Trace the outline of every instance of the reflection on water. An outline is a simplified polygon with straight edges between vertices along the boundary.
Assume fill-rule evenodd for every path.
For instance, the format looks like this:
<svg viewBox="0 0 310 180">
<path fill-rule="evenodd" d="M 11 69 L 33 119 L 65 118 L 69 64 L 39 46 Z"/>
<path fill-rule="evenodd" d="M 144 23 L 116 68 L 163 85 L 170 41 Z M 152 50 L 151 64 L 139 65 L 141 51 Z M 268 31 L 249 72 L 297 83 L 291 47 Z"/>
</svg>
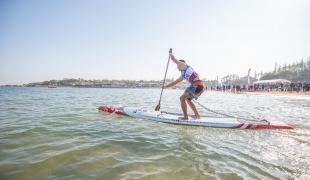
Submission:
<svg viewBox="0 0 310 180">
<path fill-rule="evenodd" d="M 101 105 L 111 105 L 118 106 L 125 105 L 140 108 L 154 109 L 158 102 L 160 90 L 138 89 L 114 89 L 32 88 L 16 88 L 0 87 L 0 118 L 1 122 L 0 131 L 0 179 L 56 179 L 60 178 L 77 179 L 282 179 L 309 179 L 310 147 L 309 99 L 297 99 L 289 97 L 248 95 L 240 94 L 204 93 L 198 101 L 210 109 L 232 115 L 250 118 L 263 118 L 273 121 L 284 122 L 294 127 L 294 130 L 251 130 L 227 129 L 173 125 L 98 112 L 97 107 Z M 175 90 L 165 90 L 161 101 L 161 110 L 172 112 L 181 112 L 179 97 L 183 91 Z M 197 106 L 202 115 L 214 115 L 198 105 Z"/>
</svg>

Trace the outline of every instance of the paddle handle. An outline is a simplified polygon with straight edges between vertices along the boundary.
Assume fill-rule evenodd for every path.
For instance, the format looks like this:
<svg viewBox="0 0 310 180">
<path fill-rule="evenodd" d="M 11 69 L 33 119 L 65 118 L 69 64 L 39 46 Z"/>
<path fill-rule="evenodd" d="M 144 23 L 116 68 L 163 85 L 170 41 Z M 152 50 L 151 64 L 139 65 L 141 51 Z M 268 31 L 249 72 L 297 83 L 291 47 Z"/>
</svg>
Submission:
<svg viewBox="0 0 310 180">
<path fill-rule="evenodd" d="M 170 58 L 170 53 L 169 55 L 167 65 L 165 74 L 164 79 L 162 86 L 162 88 L 160 96 L 159 102 L 155 109 L 155 111 L 159 111 L 160 109 L 160 105 L 163 91 L 163 87 L 165 83 L 167 71 L 168 69 Z"/>
</svg>

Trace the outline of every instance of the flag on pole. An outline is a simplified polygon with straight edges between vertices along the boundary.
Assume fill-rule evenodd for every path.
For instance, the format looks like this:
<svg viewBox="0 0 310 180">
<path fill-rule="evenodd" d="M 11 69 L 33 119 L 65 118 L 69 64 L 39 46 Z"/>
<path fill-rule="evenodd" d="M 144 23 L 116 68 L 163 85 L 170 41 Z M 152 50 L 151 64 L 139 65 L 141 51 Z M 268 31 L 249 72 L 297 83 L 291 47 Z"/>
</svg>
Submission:
<svg viewBox="0 0 310 180">
<path fill-rule="evenodd" d="M 250 85 L 250 76 L 251 68 L 249 68 L 248 73 L 248 85 Z"/>
</svg>

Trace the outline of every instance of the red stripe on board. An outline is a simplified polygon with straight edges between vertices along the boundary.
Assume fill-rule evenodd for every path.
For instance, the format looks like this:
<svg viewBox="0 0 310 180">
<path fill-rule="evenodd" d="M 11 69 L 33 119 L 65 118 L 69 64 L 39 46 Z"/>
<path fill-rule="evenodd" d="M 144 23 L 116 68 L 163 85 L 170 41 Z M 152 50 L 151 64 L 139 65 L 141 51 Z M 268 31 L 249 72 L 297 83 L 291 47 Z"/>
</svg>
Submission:
<svg viewBox="0 0 310 180">
<path fill-rule="evenodd" d="M 124 115 L 122 112 L 120 108 L 115 108 L 112 106 L 101 106 L 97 108 L 99 109 L 98 110 L 106 112 L 113 113 L 117 114 Z"/>
<path fill-rule="evenodd" d="M 236 128 L 241 128 L 244 124 L 245 123 L 241 123 L 241 124 L 235 127 Z"/>
<path fill-rule="evenodd" d="M 258 124 L 256 128 L 257 129 L 293 129 L 292 127 L 288 125 L 284 125 L 270 124 Z"/>
<path fill-rule="evenodd" d="M 252 125 L 253 124 L 249 124 L 245 129 L 249 129 Z"/>
</svg>

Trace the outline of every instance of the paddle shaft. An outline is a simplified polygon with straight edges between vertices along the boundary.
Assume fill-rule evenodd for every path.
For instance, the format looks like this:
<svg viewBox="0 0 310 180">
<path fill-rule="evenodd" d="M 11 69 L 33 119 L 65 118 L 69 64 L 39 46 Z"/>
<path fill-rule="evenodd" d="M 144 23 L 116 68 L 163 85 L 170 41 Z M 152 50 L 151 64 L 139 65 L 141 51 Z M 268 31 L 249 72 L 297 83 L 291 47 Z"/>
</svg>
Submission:
<svg viewBox="0 0 310 180">
<path fill-rule="evenodd" d="M 168 61 L 165 74 L 163 83 L 161 92 L 159 102 L 155 109 L 155 111 L 159 111 L 160 109 L 160 105 L 163 91 L 163 87 L 165 83 L 167 71 L 168 69 L 170 58 L 170 53 L 169 56 Z"/>
</svg>

